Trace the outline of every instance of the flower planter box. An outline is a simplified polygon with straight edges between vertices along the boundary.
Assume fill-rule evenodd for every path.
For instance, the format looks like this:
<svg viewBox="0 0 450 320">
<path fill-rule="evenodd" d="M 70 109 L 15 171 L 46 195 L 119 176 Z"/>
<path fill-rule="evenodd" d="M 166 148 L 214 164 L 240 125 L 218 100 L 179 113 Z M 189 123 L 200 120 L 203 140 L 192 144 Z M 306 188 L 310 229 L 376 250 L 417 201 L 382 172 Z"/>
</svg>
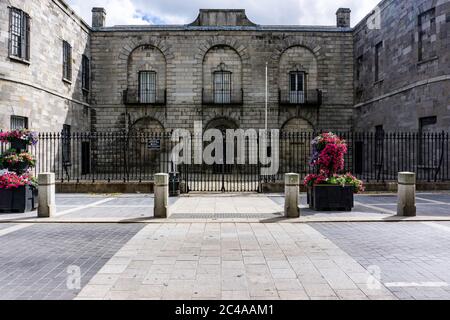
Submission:
<svg viewBox="0 0 450 320">
<path fill-rule="evenodd" d="M 308 189 L 308 202 L 310 209 L 317 211 L 351 211 L 354 206 L 354 187 L 352 186 L 326 185 L 316 185 Z"/>
<path fill-rule="evenodd" d="M 0 212 L 9 213 L 23 213 L 32 211 L 37 208 L 38 200 L 37 195 L 37 189 L 31 186 L 22 186 L 18 188 L 8 189 L 0 189 Z"/>
</svg>

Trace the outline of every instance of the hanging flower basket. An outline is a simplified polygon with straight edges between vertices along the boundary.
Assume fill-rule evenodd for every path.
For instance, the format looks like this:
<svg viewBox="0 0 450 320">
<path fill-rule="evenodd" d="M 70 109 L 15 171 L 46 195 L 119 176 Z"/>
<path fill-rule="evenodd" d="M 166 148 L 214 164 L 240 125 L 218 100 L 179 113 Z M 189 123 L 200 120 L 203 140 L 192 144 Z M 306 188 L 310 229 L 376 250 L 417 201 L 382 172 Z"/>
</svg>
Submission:
<svg viewBox="0 0 450 320">
<path fill-rule="evenodd" d="M 0 142 L 8 142 L 11 144 L 11 148 L 20 151 L 24 150 L 30 145 L 35 145 L 38 140 L 36 132 L 32 132 L 29 130 L 23 129 L 21 130 L 16 130 L 5 132 L 0 132 Z"/>
<path fill-rule="evenodd" d="M 35 157 L 29 153 L 24 151 L 17 153 L 15 149 L 11 149 L 0 156 L 0 168 L 7 169 L 8 171 L 12 171 L 21 174 L 28 172 L 28 168 L 33 168 L 35 165 Z"/>
</svg>

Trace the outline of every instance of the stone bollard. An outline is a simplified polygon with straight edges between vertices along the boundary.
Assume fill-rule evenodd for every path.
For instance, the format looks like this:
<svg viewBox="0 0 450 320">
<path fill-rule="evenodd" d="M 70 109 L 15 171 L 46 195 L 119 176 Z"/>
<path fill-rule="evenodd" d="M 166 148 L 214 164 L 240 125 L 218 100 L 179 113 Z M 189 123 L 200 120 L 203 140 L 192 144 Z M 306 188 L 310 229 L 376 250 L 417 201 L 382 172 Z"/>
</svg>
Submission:
<svg viewBox="0 0 450 320">
<path fill-rule="evenodd" d="M 288 218 L 296 218 L 300 217 L 299 200 L 299 188 L 300 178 L 299 174 L 291 173 L 287 173 L 289 174 L 285 174 L 285 216 Z"/>
<path fill-rule="evenodd" d="M 154 179 L 154 218 L 167 218 L 169 215 L 169 175 L 161 173 L 159 174 L 155 174 Z"/>
<path fill-rule="evenodd" d="M 409 172 L 400 172 L 398 175 L 398 198 L 397 215 L 402 216 L 416 216 L 415 194 L 416 190 L 416 174 Z"/>
<path fill-rule="evenodd" d="M 47 218 L 52 217 L 56 213 L 55 196 L 55 173 L 40 173 L 38 176 L 38 217 L 43 218 Z"/>
</svg>

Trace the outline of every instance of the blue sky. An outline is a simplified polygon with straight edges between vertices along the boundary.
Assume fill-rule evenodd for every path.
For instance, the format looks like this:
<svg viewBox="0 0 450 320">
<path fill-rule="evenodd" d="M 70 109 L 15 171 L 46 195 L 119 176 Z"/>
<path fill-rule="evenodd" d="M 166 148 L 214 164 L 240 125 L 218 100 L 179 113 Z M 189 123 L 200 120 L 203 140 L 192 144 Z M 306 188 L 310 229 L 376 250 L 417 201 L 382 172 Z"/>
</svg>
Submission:
<svg viewBox="0 0 450 320">
<path fill-rule="evenodd" d="M 104 7 L 107 12 L 107 26 L 127 24 L 131 25 L 140 24 L 184 24 L 194 21 L 200 8 L 223 8 L 246 9 L 248 17 L 254 22 L 260 24 L 291 24 L 314 25 L 335 25 L 335 12 L 340 7 L 347 7 L 352 9 L 352 25 L 356 24 L 378 4 L 380 0 L 67 0 L 74 10 L 79 14 L 90 24 L 92 7 Z"/>
</svg>

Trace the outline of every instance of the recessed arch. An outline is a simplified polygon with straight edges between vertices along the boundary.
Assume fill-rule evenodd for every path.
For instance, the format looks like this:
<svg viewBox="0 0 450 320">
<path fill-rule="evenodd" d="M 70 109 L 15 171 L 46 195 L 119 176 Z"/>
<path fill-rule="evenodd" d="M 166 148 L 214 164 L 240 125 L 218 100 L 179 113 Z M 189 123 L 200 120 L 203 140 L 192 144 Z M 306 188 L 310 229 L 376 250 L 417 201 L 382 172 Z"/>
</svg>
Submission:
<svg viewBox="0 0 450 320">
<path fill-rule="evenodd" d="M 212 119 L 208 122 L 206 124 L 204 127 L 205 130 L 212 129 L 226 130 L 227 129 L 237 129 L 239 128 L 238 124 L 234 119 L 227 117 L 221 116 L 223 117 L 217 117 Z"/>
<path fill-rule="evenodd" d="M 155 46 L 148 44 L 135 47 L 129 54 L 127 62 L 127 91 L 133 100 L 139 100 L 140 93 L 138 92 L 141 87 L 142 80 L 145 80 L 146 90 L 150 92 L 155 97 L 145 97 L 150 101 L 155 100 L 157 96 L 162 97 L 167 86 L 167 60 L 162 50 Z"/>
<path fill-rule="evenodd" d="M 206 101 L 217 101 L 215 100 L 228 101 L 235 100 L 235 98 L 240 96 L 243 88 L 243 70 L 242 57 L 236 49 L 228 45 L 214 45 L 206 51 L 202 61 L 202 80 L 203 96 Z"/>
<path fill-rule="evenodd" d="M 312 132 L 314 131 L 314 127 L 312 123 L 308 120 L 302 117 L 291 117 L 291 118 L 285 121 L 281 127 L 281 131 L 284 132 Z"/>
<path fill-rule="evenodd" d="M 149 116 L 144 116 L 134 121 L 130 127 L 130 132 L 133 133 L 160 133 L 164 132 L 164 125 L 157 119 L 153 117 Z"/>
</svg>

